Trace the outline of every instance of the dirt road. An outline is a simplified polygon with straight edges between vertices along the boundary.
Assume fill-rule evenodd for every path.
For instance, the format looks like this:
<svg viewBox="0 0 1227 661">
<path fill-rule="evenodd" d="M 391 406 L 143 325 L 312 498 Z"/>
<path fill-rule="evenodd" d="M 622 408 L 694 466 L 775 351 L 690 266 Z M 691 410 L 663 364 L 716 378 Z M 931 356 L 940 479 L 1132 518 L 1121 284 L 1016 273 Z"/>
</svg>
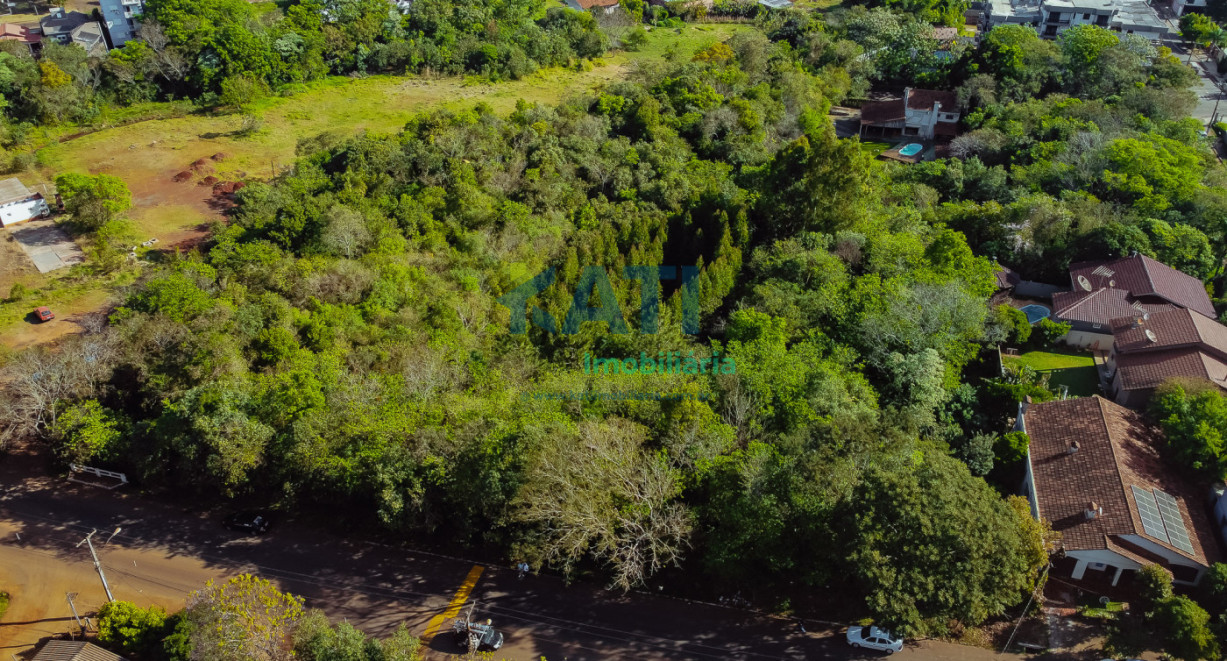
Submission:
<svg viewBox="0 0 1227 661">
<path fill-rule="evenodd" d="M 73 620 L 64 593 L 76 591 L 79 610 L 92 611 L 106 599 L 86 549 L 74 547 L 90 530 L 98 529 L 98 553 L 116 598 L 179 609 L 188 593 L 209 579 L 254 572 L 307 599 L 308 606 L 322 608 L 335 620 L 344 619 L 373 635 L 386 635 L 404 622 L 416 635 L 441 631 L 428 645 L 433 659 L 447 658 L 459 652 L 446 631 L 452 614 L 473 606 L 474 619 L 492 618 L 508 639 L 497 658 L 566 660 L 797 659 L 871 659 L 877 654 L 852 651 L 843 641 L 840 626 L 808 621 L 803 632 L 795 620 L 643 593 L 617 594 L 588 585 L 569 585 L 548 574 L 517 579 L 515 571 L 492 564 L 345 539 L 285 520 L 261 538 L 239 538 L 222 529 L 217 512 L 187 512 L 133 495 L 68 484 L 57 478 L 40 477 L 40 463 L 28 456 L 8 457 L 0 465 L 0 585 L 13 594 L 13 604 L 0 627 L 0 648 L 5 653 L 27 652 L 37 639 L 67 630 Z M 992 651 L 924 641 L 907 647 L 899 657 L 928 661 L 987 661 L 998 658 Z"/>
</svg>

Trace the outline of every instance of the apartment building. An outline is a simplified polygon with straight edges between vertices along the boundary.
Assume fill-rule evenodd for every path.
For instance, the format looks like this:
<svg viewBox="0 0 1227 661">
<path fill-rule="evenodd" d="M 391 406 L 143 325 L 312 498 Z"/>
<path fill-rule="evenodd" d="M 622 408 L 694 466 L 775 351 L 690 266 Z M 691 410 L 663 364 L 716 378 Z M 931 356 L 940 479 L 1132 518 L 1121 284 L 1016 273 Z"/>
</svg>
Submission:
<svg viewBox="0 0 1227 661">
<path fill-rule="evenodd" d="M 1069 28 L 1080 25 L 1094 25 L 1126 34 L 1137 34 L 1153 41 L 1166 37 L 1169 31 L 1168 26 L 1144 0 L 998 0 L 989 3 L 983 15 L 984 29 L 1007 24 L 1034 26 L 1042 37 L 1054 38 Z"/>
</svg>

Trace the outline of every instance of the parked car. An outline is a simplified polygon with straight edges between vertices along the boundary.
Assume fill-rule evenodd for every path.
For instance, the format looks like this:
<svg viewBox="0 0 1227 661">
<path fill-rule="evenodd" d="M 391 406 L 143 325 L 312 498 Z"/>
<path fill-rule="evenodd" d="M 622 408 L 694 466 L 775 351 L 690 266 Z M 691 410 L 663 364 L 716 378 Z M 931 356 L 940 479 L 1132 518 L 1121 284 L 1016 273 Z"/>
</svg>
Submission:
<svg viewBox="0 0 1227 661">
<path fill-rule="evenodd" d="M 34 312 L 36 317 L 38 318 L 40 322 L 45 322 L 55 318 L 54 314 L 47 306 L 41 306 L 36 308 Z"/>
<path fill-rule="evenodd" d="M 463 619 L 456 619 L 453 623 L 453 632 L 456 643 L 467 652 L 491 652 L 500 649 L 504 642 L 504 635 L 493 628 L 491 620 L 487 619 L 485 623 L 469 622 Z"/>
<path fill-rule="evenodd" d="M 849 644 L 854 647 L 884 651 L 889 654 L 902 650 L 903 639 L 875 626 L 864 627 L 860 626 L 853 626 L 848 628 L 846 638 Z"/>
<path fill-rule="evenodd" d="M 249 511 L 232 514 L 223 521 L 226 528 L 235 531 L 244 532 L 252 534 L 258 534 L 266 532 L 269 526 L 269 519 L 263 512 Z"/>
</svg>

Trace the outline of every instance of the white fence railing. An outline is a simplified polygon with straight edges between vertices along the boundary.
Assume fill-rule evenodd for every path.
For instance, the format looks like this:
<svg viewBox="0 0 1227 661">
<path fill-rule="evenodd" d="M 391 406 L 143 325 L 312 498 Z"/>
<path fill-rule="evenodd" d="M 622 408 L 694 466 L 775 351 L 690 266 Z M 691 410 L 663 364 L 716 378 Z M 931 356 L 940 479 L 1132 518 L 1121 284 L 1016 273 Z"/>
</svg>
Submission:
<svg viewBox="0 0 1227 661">
<path fill-rule="evenodd" d="M 101 485 L 96 482 L 79 479 L 70 474 L 68 480 L 76 482 L 99 486 L 109 489 L 113 489 L 128 484 L 126 474 L 118 472 L 104 470 L 92 467 L 70 464 L 70 468 L 73 473 L 83 473 L 103 478 L 117 479 L 117 483 L 109 486 Z"/>
</svg>

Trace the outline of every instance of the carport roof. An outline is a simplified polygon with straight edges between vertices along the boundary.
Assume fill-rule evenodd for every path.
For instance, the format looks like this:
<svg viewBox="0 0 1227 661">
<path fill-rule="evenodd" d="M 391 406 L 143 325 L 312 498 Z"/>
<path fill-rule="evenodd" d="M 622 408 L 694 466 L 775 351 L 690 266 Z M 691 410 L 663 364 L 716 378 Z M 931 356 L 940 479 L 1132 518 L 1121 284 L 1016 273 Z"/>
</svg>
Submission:
<svg viewBox="0 0 1227 661">
<path fill-rule="evenodd" d="M 126 661 L 124 658 L 95 645 L 79 641 L 72 641 L 54 640 L 48 642 L 37 655 L 31 661 Z"/>
<path fill-rule="evenodd" d="M 16 178 L 0 179 L 0 202 L 4 202 L 31 196 L 29 189 Z"/>
</svg>

